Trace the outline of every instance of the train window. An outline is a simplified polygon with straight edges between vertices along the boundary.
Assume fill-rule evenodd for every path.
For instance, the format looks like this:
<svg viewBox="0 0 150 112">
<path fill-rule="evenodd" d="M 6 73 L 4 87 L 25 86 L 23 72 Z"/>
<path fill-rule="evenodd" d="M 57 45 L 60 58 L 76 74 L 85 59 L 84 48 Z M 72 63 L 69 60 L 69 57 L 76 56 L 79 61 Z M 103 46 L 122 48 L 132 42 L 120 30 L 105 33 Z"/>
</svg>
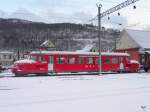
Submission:
<svg viewBox="0 0 150 112">
<path fill-rule="evenodd" d="M 113 64 L 117 64 L 118 63 L 118 59 L 117 58 L 113 58 L 112 61 Z"/>
<path fill-rule="evenodd" d="M 63 64 L 64 62 L 64 58 L 62 57 L 57 57 L 56 59 L 56 63 L 59 64 Z"/>
<path fill-rule="evenodd" d="M 49 56 L 49 58 L 48 62 L 51 64 L 53 64 L 54 61 L 53 56 Z"/>
<path fill-rule="evenodd" d="M 124 62 L 123 61 L 123 57 L 120 57 L 120 63 Z"/>
<path fill-rule="evenodd" d="M 75 58 L 73 57 L 68 57 L 68 62 L 67 60 L 68 64 L 74 64 L 75 62 Z"/>
<path fill-rule="evenodd" d="M 39 59 L 36 59 L 40 62 L 43 62 L 44 61 L 44 57 L 42 56 L 38 56 L 37 58 Z"/>
<path fill-rule="evenodd" d="M 83 57 L 79 57 L 78 59 L 78 63 L 81 64 L 85 63 L 84 62 L 84 58 Z"/>
<path fill-rule="evenodd" d="M 30 56 L 30 59 L 36 61 L 37 60 L 37 56 Z"/>
<path fill-rule="evenodd" d="M 104 58 L 104 63 L 106 64 L 110 64 L 110 58 Z"/>
<path fill-rule="evenodd" d="M 99 64 L 100 62 L 99 58 L 96 58 L 96 64 Z"/>
<path fill-rule="evenodd" d="M 93 62 L 93 58 L 92 57 L 88 57 L 87 59 L 87 63 L 90 64 L 94 63 Z"/>
<path fill-rule="evenodd" d="M 40 61 L 42 61 L 42 57 L 40 56 L 38 56 L 38 61 L 42 62 Z"/>
<path fill-rule="evenodd" d="M 58 56 L 56 59 L 56 63 L 59 64 L 60 62 L 59 63 L 60 60 Z"/>
</svg>

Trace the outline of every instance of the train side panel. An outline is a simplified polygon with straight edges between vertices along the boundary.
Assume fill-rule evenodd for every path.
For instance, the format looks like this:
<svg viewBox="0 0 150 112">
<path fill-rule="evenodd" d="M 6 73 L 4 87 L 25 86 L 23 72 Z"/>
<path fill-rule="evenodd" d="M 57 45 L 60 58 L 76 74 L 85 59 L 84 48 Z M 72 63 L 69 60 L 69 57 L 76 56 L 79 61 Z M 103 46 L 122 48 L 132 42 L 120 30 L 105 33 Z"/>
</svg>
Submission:
<svg viewBox="0 0 150 112">
<path fill-rule="evenodd" d="M 62 52 L 56 53 L 55 52 L 52 54 L 43 54 L 40 52 L 41 53 L 31 54 L 31 56 L 34 61 L 33 63 L 28 63 L 24 61 L 14 64 L 12 71 L 13 73 L 22 75 L 23 74 L 28 74 L 32 73 L 37 74 L 46 74 L 49 72 L 57 73 L 64 72 L 98 72 L 99 70 L 99 56 L 97 55 L 84 54 L 68 53 L 70 54 L 64 53 L 60 53 Z M 129 60 L 128 55 L 119 55 L 119 53 L 117 54 L 110 54 L 102 55 L 102 61 L 101 59 L 102 65 L 102 72 L 118 72 L 123 71 L 125 72 L 134 71 L 138 69 L 138 64 L 134 64 L 129 62 Z M 121 67 L 122 64 L 122 70 L 120 69 Z"/>
<path fill-rule="evenodd" d="M 92 57 L 94 56 L 78 56 L 74 55 L 76 56 L 54 56 L 54 72 L 98 72 L 99 68 L 99 60 L 98 56 Z M 129 57 L 123 56 L 102 56 L 102 71 L 104 72 L 113 71 L 111 72 L 116 72 L 120 71 L 120 66 L 121 60 L 124 66 L 124 71 L 129 70 L 127 66 L 127 63 L 129 63 L 127 59 Z M 74 61 L 69 63 L 68 61 L 68 57 L 71 57 Z M 58 57 L 62 59 L 62 61 L 60 62 L 58 62 Z M 80 58 L 84 61 L 81 63 L 79 63 Z M 88 61 L 90 59 L 93 61 Z"/>
</svg>

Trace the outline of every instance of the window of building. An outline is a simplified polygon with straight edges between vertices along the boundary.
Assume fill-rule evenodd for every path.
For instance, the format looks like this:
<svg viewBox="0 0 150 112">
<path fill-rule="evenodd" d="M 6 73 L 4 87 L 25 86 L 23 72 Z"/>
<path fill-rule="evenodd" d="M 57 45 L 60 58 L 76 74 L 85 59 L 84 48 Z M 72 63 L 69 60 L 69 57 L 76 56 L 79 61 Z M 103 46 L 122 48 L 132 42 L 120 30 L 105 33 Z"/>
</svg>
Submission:
<svg viewBox="0 0 150 112">
<path fill-rule="evenodd" d="M 3 55 L 3 59 L 7 59 L 7 55 Z"/>
<path fill-rule="evenodd" d="M 12 55 L 10 54 L 5 54 L 0 57 L 5 60 L 6 59 L 7 60 L 11 60 L 12 59 Z"/>
<path fill-rule="evenodd" d="M 9 55 L 9 59 L 11 60 L 12 59 L 12 55 Z"/>
</svg>

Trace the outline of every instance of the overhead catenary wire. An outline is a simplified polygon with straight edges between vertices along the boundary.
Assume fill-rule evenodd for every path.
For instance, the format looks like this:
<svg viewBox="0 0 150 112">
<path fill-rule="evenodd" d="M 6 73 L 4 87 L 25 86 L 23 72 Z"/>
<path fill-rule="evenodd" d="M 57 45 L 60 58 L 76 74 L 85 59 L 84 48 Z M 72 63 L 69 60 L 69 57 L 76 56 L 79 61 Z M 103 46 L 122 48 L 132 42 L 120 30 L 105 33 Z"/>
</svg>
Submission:
<svg viewBox="0 0 150 112">
<path fill-rule="evenodd" d="M 146 7 L 143 7 L 136 4 L 137 5 L 133 4 L 134 5 L 133 8 L 136 9 L 134 6 L 139 7 L 141 8 L 150 10 L 150 8 Z M 120 2 L 115 2 L 107 0 L 103 1 L 105 0 L 100 0 L 100 1 L 108 3 L 112 3 L 110 4 L 114 3 L 118 3 Z M 96 16 L 88 21 L 91 21 L 89 22 L 93 21 L 97 21 L 98 20 L 98 16 Z M 116 22 L 112 21 L 114 22 L 111 21 L 111 22 L 116 24 L 121 25 L 121 23 Z M 120 16 L 120 11 L 119 14 Z M 108 17 L 110 18 L 109 15 Z M 129 11 L 129 13 L 130 13 L 130 12 Z M 106 18 L 105 17 L 105 19 L 106 19 Z M 110 21 L 110 20 L 109 19 L 109 21 Z"/>
<path fill-rule="evenodd" d="M 99 0 L 105 3 L 110 3 L 108 4 L 116 3 L 120 3 L 118 2 L 114 1 L 116 2 L 107 0 L 103 1 L 105 0 Z M 145 7 L 138 5 L 140 4 L 136 4 L 136 6 L 138 6 L 140 8 L 146 9 L 150 10 L 150 7 L 147 7 L 143 6 Z"/>
</svg>

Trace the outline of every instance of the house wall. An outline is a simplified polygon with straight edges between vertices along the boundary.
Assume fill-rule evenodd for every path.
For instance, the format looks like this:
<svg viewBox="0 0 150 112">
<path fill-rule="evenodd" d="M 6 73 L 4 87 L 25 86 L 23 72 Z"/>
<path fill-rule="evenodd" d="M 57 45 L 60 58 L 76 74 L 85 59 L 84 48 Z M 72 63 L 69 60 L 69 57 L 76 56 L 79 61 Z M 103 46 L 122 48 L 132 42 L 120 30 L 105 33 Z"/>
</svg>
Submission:
<svg viewBox="0 0 150 112">
<path fill-rule="evenodd" d="M 0 62 L 2 65 L 3 66 L 9 66 L 13 64 L 14 60 L 14 54 L 12 53 L 1 53 L 0 51 Z"/>
<path fill-rule="evenodd" d="M 140 48 L 140 44 L 139 46 L 136 41 L 132 39 L 132 37 L 125 31 L 123 31 L 120 36 L 121 36 L 120 40 L 116 43 L 116 48 L 117 50 L 122 49 L 129 49 L 136 48 Z"/>
<path fill-rule="evenodd" d="M 139 48 L 133 48 L 129 49 L 124 49 L 116 50 L 116 52 L 119 52 L 126 53 L 130 54 L 130 58 L 131 60 L 135 60 L 140 61 Z"/>
</svg>

